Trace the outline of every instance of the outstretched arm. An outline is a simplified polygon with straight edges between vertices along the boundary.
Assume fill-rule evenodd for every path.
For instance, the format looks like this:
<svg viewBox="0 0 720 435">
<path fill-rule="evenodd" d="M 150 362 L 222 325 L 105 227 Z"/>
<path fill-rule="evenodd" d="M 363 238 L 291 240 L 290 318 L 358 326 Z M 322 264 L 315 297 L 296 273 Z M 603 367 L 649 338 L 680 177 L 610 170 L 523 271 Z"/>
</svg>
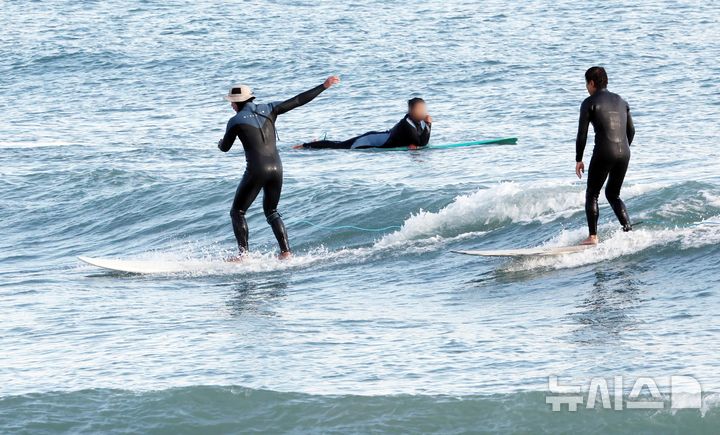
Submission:
<svg viewBox="0 0 720 435">
<path fill-rule="evenodd" d="M 326 89 L 339 82 L 341 80 L 336 76 L 331 76 L 321 85 L 317 86 L 294 97 L 285 101 L 278 103 L 272 103 L 273 111 L 278 115 L 283 114 L 293 109 L 301 106 L 311 101 Z"/>
<path fill-rule="evenodd" d="M 231 118 L 227 125 L 225 134 L 223 138 L 218 143 L 218 147 L 221 151 L 225 152 L 229 151 L 233 144 L 235 140 L 236 136 L 234 125 Z"/>
<path fill-rule="evenodd" d="M 635 134 L 635 129 L 633 121 L 630 113 L 630 109 L 628 105 L 627 112 L 627 123 L 626 132 L 628 140 L 629 145 L 631 145 L 633 141 Z"/>
</svg>

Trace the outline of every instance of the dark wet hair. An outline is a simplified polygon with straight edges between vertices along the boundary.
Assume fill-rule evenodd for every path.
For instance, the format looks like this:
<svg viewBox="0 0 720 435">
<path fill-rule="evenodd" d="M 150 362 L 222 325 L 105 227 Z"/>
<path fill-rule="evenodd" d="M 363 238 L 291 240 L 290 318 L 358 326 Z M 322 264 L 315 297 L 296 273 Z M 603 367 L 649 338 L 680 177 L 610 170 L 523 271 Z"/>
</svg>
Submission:
<svg viewBox="0 0 720 435">
<path fill-rule="evenodd" d="M 247 103 L 253 102 L 252 101 L 256 98 L 254 97 L 251 98 L 243 102 L 238 102 L 234 103 L 237 107 L 237 111 L 241 111 Z"/>
<path fill-rule="evenodd" d="M 411 110 L 416 104 L 421 103 L 425 103 L 425 102 L 422 98 L 416 97 L 409 99 L 408 102 L 408 109 Z"/>
<path fill-rule="evenodd" d="M 594 81 L 595 86 L 599 89 L 603 89 L 607 87 L 608 83 L 608 79 L 607 74 L 604 68 L 599 66 L 595 66 L 588 69 L 585 74 L 585 78 L 586 82 Z"/>
</svg>

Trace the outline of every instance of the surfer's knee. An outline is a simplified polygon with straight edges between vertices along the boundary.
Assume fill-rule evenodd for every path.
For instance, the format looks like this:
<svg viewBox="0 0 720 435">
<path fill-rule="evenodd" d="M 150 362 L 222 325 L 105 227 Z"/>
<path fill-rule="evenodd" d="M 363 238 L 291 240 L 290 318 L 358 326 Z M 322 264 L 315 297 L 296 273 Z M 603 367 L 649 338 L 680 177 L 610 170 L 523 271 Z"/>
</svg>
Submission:
<svg viewBox="0 0 720 435">
<path fill-rule="evenodd" d="M 620 192 L 614 189 L 607 189 L 606 188 L 605 193 L 606 198 L 611 204 L 619 199 Z"/>
<path fill-rule="evenodd" d="M 245 211 L 237 209 L 232 208 L 229 213 L 232 220 L 240 220 L 244 219 L 245 213 Z"/>
<path fill-rule="evenodd" d="M 599 195 L 599 191 L 592 189 L 588 188 L 586 191 L 586 201 L 589 202 L 596 202 L 598 199 Z"/>
<path fill-rule="evenodd" d="M 266 216 L 266 221 L 267 219 L 268 224 L 272 225 L 273 222 L 277 220 L 282 218 L 282 215 L 276 210 L 270 210 L 272 211 L 267 211 L 265 212 Z"/>
</svg>

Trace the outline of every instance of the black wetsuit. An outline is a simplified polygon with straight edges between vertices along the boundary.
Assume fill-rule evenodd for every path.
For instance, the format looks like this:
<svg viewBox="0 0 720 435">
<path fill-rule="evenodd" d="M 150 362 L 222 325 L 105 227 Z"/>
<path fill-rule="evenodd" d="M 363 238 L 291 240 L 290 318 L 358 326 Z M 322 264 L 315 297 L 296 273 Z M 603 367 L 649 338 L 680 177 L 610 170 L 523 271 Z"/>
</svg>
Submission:
<svg viewBox="0 0 720 435">
<path fill-rule="evenodd" d="M 344 141 L 335 141 L 325 140 L 312 142 L 303 144 L 303 148 L 324 149 L 349 149 L 382 148 L 407 147 L 411 145 L 415 145 L 419 147 L 423 147 L 427 145 L 429 141 L 431 132 L 431 125 L 423 121 L 415 122 L 407 114 L 403 119 L 396 124 L 393 128 L 387 131 L 369 132 Z"/>
<path fill-rule="evenodd" d="M 283 253 L 290 250 L 286 229 L 277 208 L 281 193 L 283 178 L 283 166 L 276 145 L 276 136 L 275 121 L 277 116 L 311 101 L 325 89 L 322 84 L 312 89 L 284 102 L 265 104 L 245 103 L 233 118 L 229 120 L 224 137 L 218 144 L 219 150 L 226 152 L 232 147 L 236 137 L 240 139 L 244 149 L 247 164 L 245 172 L 236 192 L 230 213 L 234 232 L 241 253 L 248 251 L 248 230 L 245 214 L 261 190 L 263 190 L 263 208 L 266 218 L 272 229 Z"/>
<path fill-rule="evenodd" d="M 625 205 L 620 198 L 620 192 L 627 170 L 631 154 L 630 147 L 634 137 L 635 131 L 627 102 L 618 95 L 602 89 L 586 99 L 581 106 L 576 146 L 576 162 L 582 162 L 587 136 L 589 122 L 593 125 L 595 133 L 595 145 L 592 158 L 589 166 L 586 195 L 586 212 L 590 235 L 596 235 L 599 215 L 598 204 L 598 197 L 604 183 L 608 180 L 605 194 L 625 232 L 632 229 Z"/>
</svg>

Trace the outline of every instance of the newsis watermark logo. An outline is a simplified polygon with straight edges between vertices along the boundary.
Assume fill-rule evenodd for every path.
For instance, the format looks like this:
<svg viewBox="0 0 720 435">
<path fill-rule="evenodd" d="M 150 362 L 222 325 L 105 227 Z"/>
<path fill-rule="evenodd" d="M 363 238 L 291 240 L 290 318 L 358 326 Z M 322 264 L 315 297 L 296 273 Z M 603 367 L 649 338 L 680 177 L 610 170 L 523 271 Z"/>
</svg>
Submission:
<svg viewBox="0 0 720 435">
<path fill-rule="evenodd" d="M 700 409 L 702 405 L 702 389 L 700 383 L 694 378 L 690 376 L 672 376 L 661 383 L 650 377 L 639 377 L 632 380 L 625 379 L 621 376 L 614 376 L 610 387 L 607 378 L 591 378 L 585 392 L 582 385 L 561 385 L 557 376 L 549 376 L 548 381 L 548 394 L 546 398 L 546 403 L 551 405 L 552 411 L 558 412 L 564 409 L 574 412 L 584 405 L 588 410 L 600 406 L 604 409 L 623 410 L 655 410 L 668 408 L 673 410 L 684 409 Z M 669 387 L 669 393 L 661 394 L 659 386 Z M 626 386 L 631 388 L 628 394 L 624 394 Z"/>
</svg>

